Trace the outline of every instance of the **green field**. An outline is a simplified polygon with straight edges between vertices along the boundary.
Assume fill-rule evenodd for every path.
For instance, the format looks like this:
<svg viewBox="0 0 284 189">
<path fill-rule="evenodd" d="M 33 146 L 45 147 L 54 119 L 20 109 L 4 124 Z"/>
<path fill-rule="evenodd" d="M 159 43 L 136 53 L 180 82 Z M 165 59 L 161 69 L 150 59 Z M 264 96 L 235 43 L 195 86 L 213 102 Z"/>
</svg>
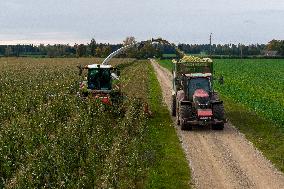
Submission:
<svg viewBox="0 0 284 189">
<path fill-rule="evenodd" d="M 223 95 L 240 103 L 243 104 L 251 110 L 255 111 L 259 115 L 271 120 L 284 130 L 284 95 L 284 60 L 262 60 L 215 60 L 215 69 L 217 75 L 223 75 L 225 79 L 225 84 L 222 86 L 216 85 L 217 90 Z"/>
<path fill-rule="evenodd" d="M 219 60 L 215 60 L 215 65 L 216 75 L 224 75 L 225 85 L 216 85 L 216 88 L 222 96 L 225 102 L 225 106 L 227 114 L 231 122 L 243 132 L 249 140 L 253 142 L 257 148 L 261 150 L 267 158 L 271 160 L 283 173 L 284 171 L 284 88 L 284 60 L 267 60 L 263 59 L 249 60 Z"/>
<path fill-rule="evenodd" d="M 224 59 L 215 59 L 214 64 L 215 75 L 218 77 L 223 75 L 225 83 L 222 85 L 215 83 L 215 89 L 219 92 L 223 99 L 225 104 L 225 109 L 227 116 L 232 123 L 246 135 L 248 139 L 254 143 L 281 171 L 284 171 L 284 94 L 284 60 L 282 59 L 275 60 L 263 59 L 250 59 L 244 60 Z M 171 71 L 172 64 L 170 60 L 161 60 L 160 64 Z"/>
<path fill-rule="evenodd" d="M 81 100 L 76 94 L 78 90 L 80 78 L 76 66 L 80 64 L 101 63 L 101 59 L 86 58 L 62 59 L 0 58 L 0 179 L 0 188 L 141 188 L 153 186 L 179 188 L 187 188 L 189 181 L 189 170 L 186 159 L 174 130 L 169 113 L 164 111 L 160 113 L 155 111 L 165 109 L 161 103 L 151 100 L 161 96 L 159 88 L 156 92 L 149 93 L 150 88 L 159 84 L 153 77 L 153 71 L 148 61 L 135 61 L 131 59 L 114 59 L 112 64 L 123 64 L 121 74 L 122 90 L 128 96 L 121 108 L 105 106 L 95 99 Z M 148 118 L 144 113 L 143 106 L 147 101 L 156 116 Z M 164 168 L 162 172 L 155 171 L 160 167 Z M 161 115 L 164 121 L 160 123 Z M 164 140 L 158 140 L 162 136 Z M 181 167 L 173 168 L 177 165 Z"/>
</svg>

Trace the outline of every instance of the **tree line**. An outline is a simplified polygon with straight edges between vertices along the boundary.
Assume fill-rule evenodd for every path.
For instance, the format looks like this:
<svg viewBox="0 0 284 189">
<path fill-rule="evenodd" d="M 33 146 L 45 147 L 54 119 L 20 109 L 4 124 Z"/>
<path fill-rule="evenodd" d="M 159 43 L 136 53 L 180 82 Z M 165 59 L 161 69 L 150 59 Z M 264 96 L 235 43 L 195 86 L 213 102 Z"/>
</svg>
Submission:
<svg viewBox="0 0 284 189">
<path fill-rule="evenodd" d="M 35 45 L 32 44 L 28 45 L 0 45 L 0 56 L 5 56 L 9 57 L 12 56 L 16 57 L 23 56 L 54 57 L 98 57 L 103 58 L 107 57 L 110 53 L 126 45 L 136 42 L 135 37 L 128 37 L 120 44 L 98 43 L 93 39 L 87 44 L 78 44 L 72 45 L 66 44 L 44 45 L 45 44 Z M 210 44 L 178 44 L 178 48 L 188 54 L 215 55 L 242 56 L 257 56 L 264 55 L 264 52 L 269 51 L 274 51 L 275 55 L 279 55 L 284 56 L 284 40 L 273 40 L 266 44 L 253 44 L 249 45 L 237 44 L 212 44 L 210 47 Z M 165 54 L 176 54 L 175 49 L 173 45 L 165 44 L 157 44 L 153 45 L 149 43 L 147 43 L 142 46 L 132 48 L 125 52 L 119 55 L 119 57 L 140 58 L 161 57 Z"/>
<path fill-rule="evenodd" d="M 277 51 L 278 54 L 284 56 L 284 40 L 276 40 L 274 39 L 270 41 L 267 45 L 267 49 L 271 51 Z"/>
</svg>

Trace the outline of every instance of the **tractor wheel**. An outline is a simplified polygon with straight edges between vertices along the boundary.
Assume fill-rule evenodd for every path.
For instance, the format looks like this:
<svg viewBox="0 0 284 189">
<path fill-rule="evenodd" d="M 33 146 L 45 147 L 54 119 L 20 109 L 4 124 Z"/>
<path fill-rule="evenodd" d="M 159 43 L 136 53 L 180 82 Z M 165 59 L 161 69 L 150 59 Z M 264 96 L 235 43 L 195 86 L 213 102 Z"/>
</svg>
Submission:
<svg viewBox="0 0 284 189">
<path fill-rule="evenodd" d="M 179 116 L 176 116 L 176 124 L 179 125 L 180 125 L 180 121 Z"/>
<path fill-rule="evenodd" d="M 219 100 L 219 96 L 217 92 L 214 92 L 212 96 L 212 100 Z"/>
<path fill-rule="evenodd" d="M 213 107 L 213 114 L 214 118 L 220 121 L 222 121 L 220 120 L 224 121 L 224 108 L 223 104 L 214 104 Z M 212 129 L 215 130 L 223 130 L 224 126 L 224 123 L 216 125 L 212 125 Z"/>
<path fill-rule="evenodd" d="M 182 105 L 184 106 L 180 106 L 180 110 L 181 126 L 181 130 L 185 130 L 187 127 L 187 123 L 184 121 L 187 120 L 190 118 L 191 112 L 191 107 L 187 105 Z"/>
<path fill-rule="evenodd" d="M 172 116 L 175 117 L 176 115 L 176 96 L 174 95 L 172 95 L 172 99 L 171 112 Z"/>
<path fill-rule="evenodd" d="M 191 107 L 187 105 L 184 105 L 180 106 L 180 117 L 183 118 L 190 118 L 191 112 Z"/>
<path fill-rule="evenodd" d="M 223 104 L 214 104 L 213 107 L 213 114 L 214 118 L 220 120 L 224 120 L 224 108 Z"/>
<path fill-rule="evenodd" d="M 186 130 L 187 129 L 187 125 L 184 120 L 181 120 L 181 125 L 180 123 L 181 127 L 181 130 Z"/>
<path fill-rule="evenodd" d="M 224 128 L 224 123 L 220 124 L 212 125 L 212 129 L 215 130 L 223 130 Z"/>
</svg>

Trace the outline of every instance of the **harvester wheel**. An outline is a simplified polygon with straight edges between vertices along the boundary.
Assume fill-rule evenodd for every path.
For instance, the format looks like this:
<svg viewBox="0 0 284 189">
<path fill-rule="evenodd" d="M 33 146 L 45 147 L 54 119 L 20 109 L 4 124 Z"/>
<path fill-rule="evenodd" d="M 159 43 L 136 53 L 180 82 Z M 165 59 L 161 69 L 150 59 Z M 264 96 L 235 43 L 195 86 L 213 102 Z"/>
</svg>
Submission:
<svg viewBox="0 0 284 189">
<path fill-rule="evenodd" d="M 176 115 L 176 96 L 174 95 L 172 95 L 172 100 L 171 113 L 174 118 Z"/>
<path fill-rule="evenodd" d="M 123 94 L 119 91 L 112 91 L 110 94 L 111 100 L 113 105 L 116 106 L 121 106 L 121 105 L 123 102 Z"/>
<path fill-rule="evenodd" d="M 213 107 L 213 112 L 214 118 L 220 121 L 224 121 L 224 108 L 223 104 L 214 104 Z M 223 130 L 224 126 L 224 122 L 220 123 L 222 124 L 212 125 L 212 129 L 215 130 Z"/>
</svg>

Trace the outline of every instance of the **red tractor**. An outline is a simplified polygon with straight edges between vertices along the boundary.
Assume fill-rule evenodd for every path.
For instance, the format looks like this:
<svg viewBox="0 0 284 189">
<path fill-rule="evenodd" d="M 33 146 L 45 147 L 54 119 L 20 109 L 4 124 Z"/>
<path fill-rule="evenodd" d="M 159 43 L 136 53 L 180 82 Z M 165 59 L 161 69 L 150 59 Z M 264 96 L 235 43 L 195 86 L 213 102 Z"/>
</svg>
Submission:
<svg viewBox="0 0 284 189">
<path fill-rule="evenodd" d="M 218 130 L 222 130 L 224 127 L 225 118 L 224 120 L 224 111 L 223 102 L 219 98 L 217 93 L 213 89 L 213 63 L 211 59 L 207 58 L 202 59 L 197 57 L 189 56 L 184 56 L 179 62 L 174 61 L 173 78 L 172 112 L 172 116 L 176 116 L 177 124 L 180 125 L 182 130 L 189 129 L 187 130 L 192 130 L 193 126 L 204 126 L 209 125 L 213 129 Z M 221 82 L 223 80 L 221 77 Z"/>
</svg>

